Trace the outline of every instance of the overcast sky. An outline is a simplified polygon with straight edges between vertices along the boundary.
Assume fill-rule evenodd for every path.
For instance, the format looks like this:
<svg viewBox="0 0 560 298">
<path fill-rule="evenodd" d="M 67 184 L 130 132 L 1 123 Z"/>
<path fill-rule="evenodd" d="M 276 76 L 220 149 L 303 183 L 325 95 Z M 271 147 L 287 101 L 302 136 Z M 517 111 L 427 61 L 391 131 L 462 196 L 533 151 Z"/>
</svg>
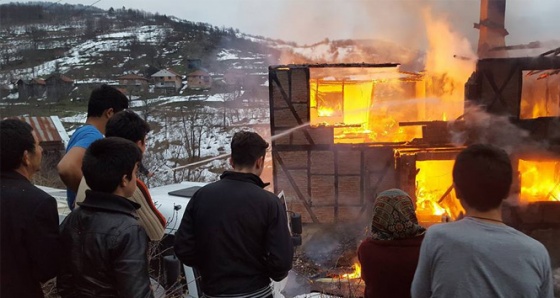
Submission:
<svg viewBox="0 0 560 298">
<path fill-rule="evenodd" d="M 479 20 L 480 0 L 207 0 L 195 1 L 159 0 L 101 0 L 94 5 L 104 9 L 123 7 L 144 10 L 150 12 L 171 15 L 191 21 L 210 23 L 212 25 L 238 28 L 242 32 L 310 44 L 325 39 L 352 39 L 359 38 L 382 39 L 399 42 L 404 45 L 408 43 L 421 44 L 419 40 L 423 38 L 422 8 L 430 7 L 434 18 L 447 19 L 452 25 L 452 29 L 476 44 L 478 31 L 473 28 L 473 23 Z M 560 40 L 560 0 L 507 0 L 506 15 L 506 27 L 510 33 L 506 41 L 510 45 L 540 40 Z M 59 3 L 68 3 L 90 5 L 98 0 L 63 0 Z"/>
</svg>

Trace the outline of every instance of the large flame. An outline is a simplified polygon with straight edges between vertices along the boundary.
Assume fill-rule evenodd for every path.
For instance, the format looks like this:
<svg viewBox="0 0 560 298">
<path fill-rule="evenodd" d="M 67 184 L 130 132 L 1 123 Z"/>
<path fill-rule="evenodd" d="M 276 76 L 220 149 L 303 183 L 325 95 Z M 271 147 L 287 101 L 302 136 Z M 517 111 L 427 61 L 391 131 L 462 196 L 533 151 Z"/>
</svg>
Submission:
<svg viewBox="0 0 560 298">
<path fill-rule="evenodd" d="M 448 216 L 455 219 L 460 213 L 464 211 L 459 201 L 456 199 L 454 191 L 452 189 L 452 171 L 454 160 L 431 160 L 429 161 L 417 161 L 416 165 L 418 172 L 416 179 L 416 211 L 419 221 L 424 222 L 437 222 L 442 221 L 443 217 Z"/>
<path fill-rule="evenodd" d="M 425 72 L 416 74 L 399 71 L 399 67 L 371 68 L 311 68 L 310 73 L 310 122 L 311 127 L 324 126 L 334 126 L 334 143 L 361 143 L 384 142 L 398 143 L 411 141 L 421 137 L 421 126 L 405 126 L 400 124 L 407 122 L 429 121 L 455 119 L 464 113 L 464 84 L 475 69 L 476 57 L 470 48 L 468 41 L 455 33 L 446 21 L 433 19 L 428 10 L 424 15 L 429 44 L 429 50 L 426 57 Z"/>
<path fill-rule="evenodd" d="M 520 159 L 518 169 L 520 174 L 521 186 L 520 201 L 524 203 L 540 201 L 560 201 L 560 161 L 528 161 Z"/>
</svg>

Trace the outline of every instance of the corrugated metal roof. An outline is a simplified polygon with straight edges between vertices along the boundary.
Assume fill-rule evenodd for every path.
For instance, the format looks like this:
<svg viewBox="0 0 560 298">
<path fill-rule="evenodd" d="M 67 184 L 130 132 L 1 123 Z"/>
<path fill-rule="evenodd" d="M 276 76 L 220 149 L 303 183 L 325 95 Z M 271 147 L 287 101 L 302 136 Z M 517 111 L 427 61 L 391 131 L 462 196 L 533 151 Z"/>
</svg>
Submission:
<svg viewBox="0 0 560 298">
<path fill-rule="evenodd" d="M 63 140 L 54 124 L 53 120 L 49 117 L 39 117 L 21 116 L 16 118 L 26 122 L 32 126 L 37 135 L 39 142 L 63 142 Z"/>
</svg>

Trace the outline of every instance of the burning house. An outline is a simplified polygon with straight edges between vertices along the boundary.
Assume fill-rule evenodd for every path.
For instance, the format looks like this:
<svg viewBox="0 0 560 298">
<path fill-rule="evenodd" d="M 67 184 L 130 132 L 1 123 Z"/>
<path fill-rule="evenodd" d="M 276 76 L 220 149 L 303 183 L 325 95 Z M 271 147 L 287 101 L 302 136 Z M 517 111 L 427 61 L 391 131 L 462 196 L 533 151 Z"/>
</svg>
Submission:
<svg viewBox="0 0 560 298">
<path fill-rule="evenodd" d="M 283 191 L 291 203 L 290 210 L 301 213 L 303 221 L 309 223 L 336 224 L 368 220 L 371 201 L 379 192 L 391 188 L 401 188 L 411 195 L 416 204 L 419 221 L 425 226 L 459 218 L 464 211 L 454 193 L 451 173 L 455 157 L 467 145 L 473 143 L 492 143 L 507 150 L 517 171 L 510 197 L 504 207 L 504 221 L 543 242 L 550 252 L 554 267 L 560 266 L 560 118 L 560 48 L 533 58 L 491 58 L 478 60 L 475 71 L 465 85 L 465 98 L 447 98 L 438 93 L 447 86 L 444 78 L 400 71 L 397 64 L 331 64 L 270 66 L 269 71 L 271 134 L 277 136 L 272 143 L 272 152 L 275 192 Z"/>
</svg>

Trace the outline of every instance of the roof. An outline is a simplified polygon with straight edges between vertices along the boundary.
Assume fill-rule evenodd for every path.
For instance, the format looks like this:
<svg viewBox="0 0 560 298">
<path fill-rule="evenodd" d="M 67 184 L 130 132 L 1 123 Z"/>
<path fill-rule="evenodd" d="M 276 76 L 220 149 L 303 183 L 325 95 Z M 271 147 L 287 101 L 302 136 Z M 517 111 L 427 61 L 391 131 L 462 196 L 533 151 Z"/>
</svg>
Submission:
<svg viewBox="0 0 560 298">
<path fill-rule="evenodd" d="M 209 73 L 203 70 L 199 70 L 201 69 L 194 71 L 188 74 L 187 77 L 192 76 L 209 76 Z"/>
<path fill-rule="evenodd" d="M 170 68 L 169 68 L 166 70 L 178 76 L 182 76 L 181 75 L 172 69 Z"/>
<path fill-rule="evenodd" d="M 64 75 L 60 74 L 54 74 L 50 76 L 45 80 L 50 80 L 54 78 L 60 78 L 63 82 L 72 83 L 74 82 L 73 79 L 70 78 Z"/>
<path fill-rule="evenodd" d="M 139 75 L 133 74 L 127 74 L 125 75 L 120 76 L 116 79 L 121 80 L 143 80 L 148 81 L 148 79 Z"/>
<path fill-rule="evenodd" d="M 161 70 L 151 75 L 151 77 L 164 77 L 175 76 L 179 76 L 179 75 L 172 71 L 165 69 L 163 70 Z"/>
<path fill-rule="evenodd" d="M 31 85 L 37 84 L 40 85 L 46 85 L 46 84 L 45 80 L 37 78 L 32 78 L 34 79 L 27 80 L 21 79 L 17 81 L 18 85 L 21 81 L 21 83 Z"/>
<path fill-rule="evenodd" d="M 67 143 L 68 136 L 61 123 L 58 116 L 45 117 L 25 116 L 21 116 L 17 118 L 30 124 L 37 135 L 39 142 L 56 142 Z"/>
</svg>

